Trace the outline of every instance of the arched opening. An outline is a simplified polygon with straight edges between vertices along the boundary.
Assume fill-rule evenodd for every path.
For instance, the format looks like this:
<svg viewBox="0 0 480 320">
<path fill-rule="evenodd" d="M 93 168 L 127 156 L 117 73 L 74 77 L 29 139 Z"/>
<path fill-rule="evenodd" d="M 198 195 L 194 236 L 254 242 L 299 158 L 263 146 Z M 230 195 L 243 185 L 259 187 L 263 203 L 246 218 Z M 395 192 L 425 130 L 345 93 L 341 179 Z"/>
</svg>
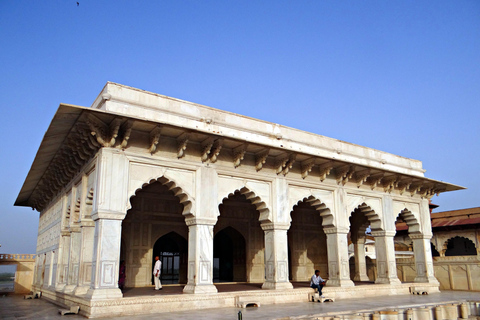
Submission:
<svg viewBox="0 0 480 320">
<path fill-rule="evenodd" d="M 188 248 L 188 229 L 183 215 L 184 207 L 180 200 L 170 188 L 172 184 L 163 178 L 144 186 L 130 199 L 131 207 L 122 223 L 122 241 L 121 250 L 124 257 L 126 273 L 125 288 L 150 286 L 152 282 L 152 263 L 156 255 L 162 256 L 162 266 L 161 281 L 166 284 L 171 283 L 187 284 Z"/>
<path fill-rule="evenodd" d="M 462 237 L 457 236 L 453 238 L 452 238 L 447 241 L 447 248 L 445 252 L 445 256 L 458 256 L 473 255 L 477 255 L 475 244 L 469 239 Z"/>
<path fill-rule="evenodd" d="M 364 203 L 356 208 L 354 210 L 349 218 L 350 226 L 348 237 L 348 241 L 350 245 L 352 257 L 350 261 L 350 277 L 353 281 L 360 282 L 367 282 L 372 281 L 368 274 L 366 255 L 367 229 L 369 232 L 371 223 L 373 222 L 368 219 L 373 217 L 371 208 Z"/>
<path fill-rule="evenodd" d="M 259 219 L 260 213 L 257 209 L 246 196 L 238 190 L 226 197 L 219 206 L 220 215 L 214 228 L 214 282 L 238 282 L 263 283 L 265 276 L 264 251 L 264 233 L 260 225 Z"/>
<path fill-rule="evenodd" d="M 315 270 L 318 269 L 322 278 L 328 279 L 328 262 L 326 236 L 322 226 L 323 219 L 318 210 L 312 205 L 312 201 L 306 201 L 309 199 L 305 199 L 295 205 L 291 213 L 291 225 L 288 231 L 289 261 L 290 272 L 289 275 L 290 281 L 299 282 L 309 281 Z"/>
<path fill-rule="evenodd" d="M 159 238 L 155 243 L 153 248 L 152 263 L 152 270 L 155 263 L 155 257 L 158 255 L 162 264 L 160 279 L 162 284 L 172 284 L 185 283 L 187 275 L 187 263 L 188 257 L 187 246 L 187 240 L 175 232 L 171 232 Z M 152 276 L 152 284 L 153 282 L 153 274 Z"/>
<path fill-rule="evenodd" d="M 231 227 L 227 227 L 216 234 L 214 238 L 214 243 L 213 282 L 246 282 L 246 263 L 245 240 L 243 236 L 238 231 Z"/>
</svg>

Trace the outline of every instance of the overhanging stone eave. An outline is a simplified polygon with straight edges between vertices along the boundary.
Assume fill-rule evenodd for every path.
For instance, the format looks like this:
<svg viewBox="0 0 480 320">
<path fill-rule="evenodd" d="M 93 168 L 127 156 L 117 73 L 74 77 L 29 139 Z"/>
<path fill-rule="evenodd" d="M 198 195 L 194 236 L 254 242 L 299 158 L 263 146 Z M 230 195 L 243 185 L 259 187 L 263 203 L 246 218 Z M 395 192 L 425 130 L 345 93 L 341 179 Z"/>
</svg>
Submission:
<svg viewBox="0 0 480 320">
<path fill-rule="evenodd" d="M 85 107 L 61 103 L 58 108 L 43 137 L 30 169 L 14 204 L 14 206 L 22 206 L 31 207 L 34 205 L 29 201 L 33 192 L 37 187 L 45 172 L 58 151 L 61 147 L 77 121 L 85 110 L 96 112 L 105 113 L 103 110 L 93 110 Z M 67 126 L 64 121 L 68 121 L 72 124 Z"/>
<path fill-rule="evenodd" d="M 43 138 L 32 165 L 16 200 L 14 205 L 33 207 L 30 198 L 56 154 L 65 142 L 65 140 L 84 112 L 103 117 L 107 116 L 109 121 L 111 121 L 116 118 L 120 118 L 152 124 L 160 124 L 188 131 L 197 131 L 206 135 L 221 137 L 241 143 L 249 143 L 253 145 L 279 150 L 288 153 L 293 153 L 315 158 L 319 160 L 332 161 L 337 164 L 335 167 L 345 165 L 349 165 L 366 169 L 371 169 L 377 172 L 381 172 L 391 176 L 397 175 L 402 177 L 402 179 L 410 179 L 413 181 L 425 183 L 434 186 L 442 192 L 466 189 L 463 187 L 435 180 L 394 170 L 389 170 L 376 166 L 372 166 L 367 163 L 360 163 L 336 157 L 330 157 L 305 150 L 299 147 L 299 152 L 292 147 L 288 149 L 271 144 L 252 143 L 248 140 L 240 139 L 240 137 L 235 137 L 227 136 L 206 130 L 193 130 L 184 126 L 176 126 L 168 123 L 143 119 L 142 117 L 136 117 L 114 112 L 67 104 L 60 104 Z M 65 125 L 65 121 L 69 121 L 69 125 Z"/>
</svg>

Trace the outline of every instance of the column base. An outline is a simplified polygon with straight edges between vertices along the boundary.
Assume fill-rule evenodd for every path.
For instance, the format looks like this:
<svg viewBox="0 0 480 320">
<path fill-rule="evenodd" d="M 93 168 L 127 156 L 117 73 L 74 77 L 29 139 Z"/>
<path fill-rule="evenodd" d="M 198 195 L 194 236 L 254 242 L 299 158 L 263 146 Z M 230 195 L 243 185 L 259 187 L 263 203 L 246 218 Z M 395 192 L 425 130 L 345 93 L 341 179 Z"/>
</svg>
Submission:
<svg viewBox="0 0 480 320">
<path fill-rule="evenodd" d="M 63 288 L 63 292 L 65 293 L 72 294 L 76 287 L 76 285 L 74 284 L 68 284 Z"/>
<path fill-rule="evenodd" d="M 355 281 L 359 281 L 363 282 L 370 281 L 370 280 L 367 275 L 355 275 L 354 280 Z"/>
<path fill-rule="evenodd" d="M 440 285 L 439 281 L 434 277 L 422 277 L 417 276 L 414 280 L 415 283 L 427 283 L 435 285 Z"/>
<path fill-rule="evenodd" d="M 354 287 L 355 285 L 353 281 L 349 279 L 330 279 L 326 281 L 326 286 L 337 287 Z"/>
<path fill-rule="evenodd" d="M 289 282 L 264 282 L 262 286 L 262 289 L 271 290 L 280 290 L 293 289 L 293 285 Z"/>
<path fill-rule="evenodd" d="M 67 285 L 63 284 L 59 284 L 61 285 L 57 285 L 55 288 L 55 291 L 58 292 L 64 292 L 65 286 Z"/>
<path fill-rule="evenodd" d="M 183 293 L 192 294 L 216 294 L 218 291 L 215 285 L 211 284 L 199 285 L 192 284 L 188 284 L 183 288 Z"/>
<path fill-rule="evenodd" d="M 116 288 L 96 289 L 89 288 L 88 292 L 87 292 L 85 297 L 90 300 L 96 300 L 115 299 L 119 299 L 123 297 L 123 295 L 120 289 Z"/>
<path fill-rule="evenodd" d="M 397 284 L 401 284 L 401 281 L 397 278 L 377 278 L 377 281 L 376 279 L 375 284 L 393 284 L 393 285 Z"/>
<path fill-rule="evenodd" d="M 87 294 L 90 288 L 90 286 L 78 286 L 73 290 L 73 294 L 78 296 Z"/>
</svg>

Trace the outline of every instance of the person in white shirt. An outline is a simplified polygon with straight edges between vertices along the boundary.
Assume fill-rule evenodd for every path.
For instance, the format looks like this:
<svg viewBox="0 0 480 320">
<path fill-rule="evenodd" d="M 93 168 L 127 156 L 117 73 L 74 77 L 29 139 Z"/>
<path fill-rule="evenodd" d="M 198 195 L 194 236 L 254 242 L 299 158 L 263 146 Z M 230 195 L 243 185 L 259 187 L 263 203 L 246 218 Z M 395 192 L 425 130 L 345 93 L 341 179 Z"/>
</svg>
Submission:
<svg viewBox="0 0 480 320">
<path fill-rule="evenodd" d="M 311 281 L 310 286 L 311 287 L 315 289 L 318 289 L 318 292 L 321 297 L 324 298 L 323 294 L 322 293 L 322 288 L 324 287 L 325 281 L 325 280 L 320 277 L 320 272 L 319 270 L 315 270 L 315 274 L 311 277 Z"/>
<path fill-rule="evenodd" d="M 161 266 L 162 264 L 159 258 L 159 256 L 156 256 L 155 259 L 156 260 L 153 271 L 154 280 L 155 286 L 155 290 L 161 290 L 162 288 L 161 281 L 160 283 Z"/>
</svg>

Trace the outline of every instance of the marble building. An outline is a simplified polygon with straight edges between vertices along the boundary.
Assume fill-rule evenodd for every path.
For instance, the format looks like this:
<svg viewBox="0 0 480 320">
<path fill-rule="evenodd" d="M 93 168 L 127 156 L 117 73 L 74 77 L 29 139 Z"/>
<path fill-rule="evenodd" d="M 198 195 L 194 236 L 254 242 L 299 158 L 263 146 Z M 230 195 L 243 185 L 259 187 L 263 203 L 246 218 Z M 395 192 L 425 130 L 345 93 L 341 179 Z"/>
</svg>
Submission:
<svg viewBox="0 0 480 320">
<path fill-rule="evenodd" d="M 365 229 L 370 226 L 374 238 L 377 276 L 375 284 L 399 285 L 394 250 L 395 223 L 398 217 L 405 221 L 413 247 L 416 273 L 413 282 L 438 286 L 433 270 L 430 240 L 432 236 L 428 201 L 434 194 L 462 189 L 458 186 L 426 178 L 421 162 L 369 148 L 109 82 L 89 108 L 65 104 L 60 105 L 44 137 L 15 205 L 31 207 L 40 212 L 34 287 L 50 297 L 76 297 L 88 302 L 123 298 L 117 285 L 119 261 L 126 260 L 126 287 L 144 287 L 152 284 L 152 265 L 155 254 L 161 256 L 163 263 L 162 282 L 184 284 L 183 293 L 217 295 L 216 282 L 261 283 L 264 290 L 294 290 L 291 283 L 306 281 L 319 268 L 329 287 L 348 288 L 355 287 L 350 275 L 348 243 L 353 242 L 355 253 L 355 281 L 368 281 L 365 259 Z"/>
</svg>

